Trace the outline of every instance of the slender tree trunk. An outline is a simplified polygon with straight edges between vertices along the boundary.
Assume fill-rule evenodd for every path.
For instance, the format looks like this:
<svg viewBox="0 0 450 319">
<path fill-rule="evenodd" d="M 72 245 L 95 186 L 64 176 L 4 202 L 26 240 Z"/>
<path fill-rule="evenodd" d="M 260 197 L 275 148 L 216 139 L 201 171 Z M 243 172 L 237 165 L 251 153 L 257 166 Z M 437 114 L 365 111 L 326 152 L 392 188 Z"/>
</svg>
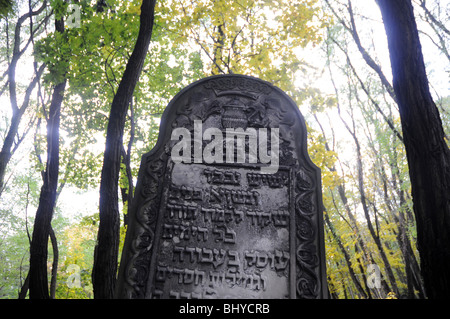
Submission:
<svg viewBox="0 0 450 319">
<path fill-rule="evenodd" d="M 349 226 L 351 227 L 357 238 L 357 243 L 359 243 L 355 245 L 355 250 L 357 251 L 359 246 L 362 251 L 364 258 L 368 264 L 373 262 L 373 258 L 371 253 L 367 252 L 366 245 L 361 235 L 356 219 L 351 210 L 348 203 L 348 199 L 345 193 L 345 187 L 343 183 L 340 183 L 337 187 L 338 193 L 346 211 L 347 215 L 350 219 Z M 362 276 L 363 282 L 365 286 L 367 294 L 367 298 L 370 299 L 372 298 L 370 289 L 368 286 L 362 261 L 358 257 L 358 261 Z M 323 128 L 315 113 L 314 116 L 322 132 L 323 136 L 325 140 L 325 149 L 330 152 L 330 148 L 326 140 L 325 132 Z M 327 167 L 330 171 L 335 172 L 337 171 L 335 165 Z M 334 205 L 337 211 L 338 211 L 333 194 L 332 196 Z"/>
<path fill-rule="evenodd" d="M 332 280 L 330 276 L 327 276 L 328 285 L 329 285 L 331 289 L 330 290 L 330 295 L 331 299 L 339 299 L 338 296 L 339 295 L 335 292 L 334 291 L 336 290 L 332 282 Z"/>
<path fill-rule="evenodd" d="M 405 213 L 408 209 L 405 197 L 405 191 L 402 189 L 403 181 L 400 175 L 400 170 L 397 164 L 398 155 L 394 146 L 393 151 L 393 156 L 394 158 L 391 164 L 391 171 L 396 173 L 392 173 L 392 179 L 394 182 L 394 188 L 398 191 L 399 203 L 398 214 L 392 213 L 398 226 L 399 232 L 397 238 L 404 258 L 405 266 L 405 270 L 407 281 L 407 289 L 408 299 L 411 299 L 415 297 L 414 292 L 413 267 L 417 262 L 415 257 L 410 248 L 410 242 L 408 234 L 408 221 Z M 417 287 L 420 294 L 421 290 L 420 287 Z"/>
<path fill-rule="evenodd" d="M 117 272 L 119 241 L 120 216 L 118 204 L 118 183 L 121 159 L 121 153 L 123 146 L 123 134 L 127 111 L 137 82 L 139 78 L 149 46 L 153 27 L 155 0 L 143 0 L 141 7 L 140 26 L 138 37 L 132 54 L 128 62 L 121 81 L 112 103 L 107 130 L 106 143 L 101 177 L 100 192 L 100 220 L 97 241 L 94 256 L 94 265 L 92 275 L 95 299 L 108 299 L 113 297 Z"/>
<path fill-rule="evenodd" d="M 364 180 L 363 173 L 361 152 L 359 143 L 356 136 L 352 134 L 356 144 L 357 156 L 358 183 L 358 187 L 360 195 L 361 202 L 369 231 L 380 253 L 381 258 L 382 258 L 389 281 L 392 286 L 393 292 L 398 296 L 399 293 L 394 275 L 383 246 L 380 238 L 375 231 L 371 220 L 364 187 Z"/>
<path fill-rule="evenodd" d="M 127 151 L 123 145 L 122 148 L 122 163 L 125 167 L 125 171 L 121 173 L 127 177 L 127 185 L 122 187 L 121 190 L 122 200 L 124 207 L 127 207 L 127 209 L 124 213 L 124 225 L 128 225 L 128 215 L 130 211 L 132 199 L 133 199 L 134 191 L 133 180 L 131 168 L 131 153 L 135 135 L 135 126 L 134 111 L 133 102 L 131 99 L 130 106 L 130 123 L 131 121 L 130 137 L 128 142 Z"/>
<path fill-rule="evenodd" d="M 355 143 L 356 152 L 357 158 L 356 157 L 357 165 L 357 178 L 358 190 L 360 194 L 360 200 L 369 231 L 379 251 L 384 264 L 387 276 L 392 287 L 392 291 L 397 295 L 399 294 L 397 286 L 393 272 L 380 238 L 377 233 L 376 233 L 371 220 L 368 204 L 368 201 L 365 193 L 363 167 L 360 143 L 355 129 L 355 124 L 352 116 L 352 129 L 342 117 L 340 113 L 340 109 L 338 104 L 339 116 L 342 122 L 352 137 Z"/>
<path fill-rule="evenodd" d="M 337 187 L 338 193 L 341 200 L 344 206 L 346 213 L 350 220 L 349 225 L 357 237 L 358 243 L 363 253 L 363 256 L 366 262 L 371 263 L 373 262 L 373 258 L 371 253 L 367 251 L 365 243 L 361 235 L 362 233 L 359 228 L 356 218 L 352 212 L 348 203 L 348 199 L 345 192 L 345 185 L 342 181 Z M 325 132 L 322 125 L 314 113 L 314 117 L 320 128 L 324 137 L 325 141 L 325 148 L 328 152 L 331 150 L 326 140 Z M 333 166 L 328 166 L 328 169 L 333 172 L 337 171 L 335 165 L 331 165 Z M 333 201 L 334 203 L 334 196 Z"/>
<path fill-rule="evenodd" d="M 24 101 L 21 107 L 14 107 L 14 103 L 12 103 L 13 107 L 13 113 L 10 126 L 1 149 L 0 152 L 0 196 L 2 192 L 4 187 L 4 178 L 6 171 L 7 166 L 15 150 L 17 149 L 18 145 L 15 140 L 18 133 L 19 127 L 22 117 L 26 110 L 29 104 L 30 96 L 32 92 L 40 78 L 45 68 L 45 64 L 42 64 L 39 69 L 38 72 L 27 88 Z M 13 85 L 11 81 L 15 81 L 15 76 L 10 76 L 10 83 L 10 87 L 14 86 L 14 95 L 15 93 L 15 84 Z M 10 73 L 15 73 L 15 64 L 14 67 L 10 66 Z M 19 142 L 22 140 L 21 138 Z"/>
<path fill-rule="evenodd" d="M 29 287 L 29 283 L 30 273 L 29 271 L 23 285 L 22 286 L 18 296 L 18 299 L 25 299 L 28 292 Z"/>
<path fill-rule="evenodd" d="M 39 80 L 46 65 L 41 65 L 35 76 L 27 88 L 22 105 L 18 105 L 17 97 L 16 68 L 19 61 L 28 45 L 27 43 L 22 49 L 21 46 L 21 32 L 23 23 L 28 19 L 43 12 L 47 5 L 47 1 L 43 1 L 42 5 L 35 11 L 30 10 L 30 11 L 19 18 L 16 25 L 14 33 L 14 39 L 11 62 L 9 63 L 7 72 L 8 78 L 8 82 L 9 96 L 12 109 L 12 116 L 11 123 L 0 152 L 0 196 L 4 187 L 4 177 L 6 172 L 6 168 L 14 152 L 18 145 L 15 145 L 15 139 L 17 135 L 20 123 L 23 115 L 28 107 L 31 94 L 35 86 Z M 30 40 L 33 36 L 33 33 L 30 33 Z"/>
<path fill-rule="evenodd" d="M 56 198 L 56 193 L 58 181 L 59 159 L 59 136 L 60 112 L 66 81 L 55 86 L 49 111 L 49 117 L 47 127 L 47 143 L 48 145 L 46 169 L 44 175 L 44 179 L 35 220 L 30 251 L 30 299 L 47 299 L 50 297 L 48 287 L 47 269 L 48 241 L 50 232 L 51 224 Z"/>
<path fill-rule="evenodd" d="M 324 216 L 325 221 L 332 234 L 334 239 L 337 243 L 340 249 L 344 255 L 344 258 L 348 267 L 350 276 L 352 279 L 358 291 L 362 298 L 366 299 L 367 297 L 366 293 L 363 288 L 354 271 L 350 257 L 347 252 L 341 241 L 339 236 L 338 236 L 332 223 L 331 222 L 327 213 L 325 213 Z"/>
<path fill-rule="evenodd" d="M 410 0 L 378 0 L 387 34 L 393 78 L 393 85 L 398 102 L 411 183 L 414 211 L 417 225 L 418 247 L 421 259 L 421 269 L 428 298 L 450 298 L 450 152 L 444 139 L 444 133 L 439 113 L 430 93 L 421 47 L 412 5 Z"/>
<path fill-rule="evenodd" d="M 43 184 L 40 195 L 38 208 L 36 214 L 33 231 L 30 249 L 30 281 L 29 285 L 30 299 L 50 299 L 47 272 L 48 241 L 51 230 L 51 222 L 56 201 L 56 195 L 58 183 L 59 165 L 59 134 L 61 107 L 66 84 L 65 76 L 63 81 L 55 85 L 49 110 L 47 125 L 47 159 L 45 172 L 43 175 Z M 60 33 L 64 33 L 64 22 L 62 18 L 55 21 L 55 30 Z"/>
<path fill-rule="evenodd" d="M 396 150 L 396 146 L 398 135 L 397 133 L 393 132 L 392 136 L 393 140 L 392 151 L 388 155 L 391 174 L 391 178 L 389 180 L 382 159 L 379 155 L 380 151 L 376 149 L 373 139 L 370 139 L 370 146 L 376 159 L 377 170 L 383 186 L 382 197 L 388 213 L 388 216 L 392 218 L 399 232 L 393 230 L 394 234 L 395 234 L 403 257 L 407 288 L 407 296 L 409 300 L 415 297 L 414 290 L 415 282 L 412 275 L 412 271 L 416 262 L 414 254 L 407 249 L 410 247 L 410 241 L 408 235 L 408 220 L 406 219 L 405 212 L 408 208 L 405 198 L 405 192 L 402 187 L 403 182 L 400 176 L 400 169 L 397 164 L 398 160 L 398 154 Z M 388 192 L 388 188 L 392 188 L 398 198 L 398 205 L 393 206 Z M 388 225 L 391 223 L 390 218 L 383 218 Z M 376 210 L 376 204 L 371 202 L 372 207 Z M 389 181 L 391 187 L 387 185 Z M 420 287 L 418 287 L 419 292 L 420 294 Z"/>
<path fill-rule="evenodd" d="M 222 73 L 224 73 L 224 70 L 220 67 L 224 64 L 223 57 L 224 35 L 224 30 L 223 32 L 224 25 L 223 23 L 216 26 L 217 30 L 217 39 L 214 40 L 213 59 L 212 71 L 212 75 L 216 75 Z"/>
<path fill-rule="evenodd" d="M 52 227 L 50 227 L 50 233 L 49 233 L 52 246 L 53 256 L 52 268 L 50 286 L 50 297 L 51 299 L 55 299 L 56 293 L 57 275 L 59 256 L 59 251 L 56 236 L 54 231 Z"/>
<path fill-rule="evenodd" d="M 363 282 L 367 293 L 367 297 L 368 299 L 372 299 L 372 295 L 369 287 L 368 286 L 368 281 L 366 275 L 366 266 L 359 256 L 357 259 L 358 265 L 360 271 L 362 282 Z M 360 251 L 359 244 L 357 243 L 353 246 L 355 246 L 355 253 L 357 253 Z"/>
</svg>

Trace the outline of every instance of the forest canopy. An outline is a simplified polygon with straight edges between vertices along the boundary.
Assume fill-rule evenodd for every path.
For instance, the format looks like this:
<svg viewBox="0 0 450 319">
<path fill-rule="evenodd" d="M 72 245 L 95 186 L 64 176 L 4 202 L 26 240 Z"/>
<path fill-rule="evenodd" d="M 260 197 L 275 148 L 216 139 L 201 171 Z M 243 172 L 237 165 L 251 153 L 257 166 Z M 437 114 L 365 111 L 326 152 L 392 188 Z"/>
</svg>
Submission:
<svg viewBox="0 0 450 319">
<path fill-rule="evenodd" d="M 112 262 L 118 265 L 127 225 L 127 218 L 142 155 L 152 149 L 157 140 L 161 115 L 170 100 L 185 86 L 207 76 L 219 74 L 242 74 L 258 77 L 282 89 L 296 102 L 307 123 L 309 153 L 313 162 L 321 169 L 327 276 L 330 297 L 340 299 L 425 298 L 429 295 L 424 284 L 418 247 L 418 232 L 406 146 L 408 141 L 401 117 L 402 104 L 396 91 L 382 12 L 375 1 L 327 0 L 239 0 L 121 1 L 117 0 L 45 1 L 0 1 L 0 299 L 31 298 L 29 290 L 41 284 L 33 281 L 30 252 L 40 248 L 44 259 L 40 260 L 45 289 L 36 294 L 58 299 L 94 299 L 93 270 L 101 217 L 99 211 L 105 153 L 113 109 L 127 73 L 132 67 L 139 44 L 147 41 L 136 81 L 124 103 L 120 141 L 116 155 L 119 161 L 115 204 L 118 208 L 117 249 Z M 442 124 L 448 154 L 450 127 L 450 93 L 448 85 L 450 68 L 450 2 L 441 0 L 412 0 L 412 4 L 431 94 Z M 380 271 L 380 285 L 374 285 L 373 274 Z M 41 238 L 34 233 L 35 227 L 46 228 Z M 143 28 L 151 28 L 146 40 L 140 36 Z M 53 198 L 52 205 L 44 206 L 45 194 Z M 143 25 L 143 17 L 152 22 L 150 26 Z M 32 239 L 41 245 L 37 248 L 31 246 Z"/>
</svg>

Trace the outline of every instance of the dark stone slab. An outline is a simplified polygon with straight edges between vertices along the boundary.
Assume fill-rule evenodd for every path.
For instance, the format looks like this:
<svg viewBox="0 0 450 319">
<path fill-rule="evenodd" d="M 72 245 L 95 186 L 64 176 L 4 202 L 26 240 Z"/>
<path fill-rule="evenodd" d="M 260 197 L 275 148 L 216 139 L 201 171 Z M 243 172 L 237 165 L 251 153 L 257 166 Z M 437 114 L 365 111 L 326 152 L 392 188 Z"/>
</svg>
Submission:
<svg viewBox="0 0 450 319">
<path fill-rule="evenodd" d="M 121 261 L 116 292 L 117 298 L 190 298 L 194 299 L 217 298 L 327 298 L 320 171 L 310 160 L 306 148 L 306 129 L 304 120 L 296 105 L 284 92 L 268 83 L 255 78 L 238 75 L 221 75 L 200 80 L 183 89 L 169 104 L 162 117 L 159 139 L 153 150 L 143 156 Z"/>
</svg>

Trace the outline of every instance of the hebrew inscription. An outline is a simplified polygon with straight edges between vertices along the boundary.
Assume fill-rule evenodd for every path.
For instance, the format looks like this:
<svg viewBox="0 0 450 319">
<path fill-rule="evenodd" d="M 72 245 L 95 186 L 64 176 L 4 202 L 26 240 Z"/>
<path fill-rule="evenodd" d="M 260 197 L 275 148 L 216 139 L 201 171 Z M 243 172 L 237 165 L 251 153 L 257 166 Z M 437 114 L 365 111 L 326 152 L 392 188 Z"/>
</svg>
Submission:
<svg viewBox="0 0 450 319">
<path fill-rule="evenodd" d="M 245 167 L 218 167 L 214 168 L 204 165 L 191 165 L 178 163 L 173 165 L 171 173 L 171 184 L 166 195 L 165 210 L 158 250 L 151 298 L 289 298 L 290 238 L 289 234 L 290 220 L 289 208 L 290 184 L 290 169 L 281 169 L 275 174 L 270 176 L 259 174 L 257 168 Z"/>
</svg>

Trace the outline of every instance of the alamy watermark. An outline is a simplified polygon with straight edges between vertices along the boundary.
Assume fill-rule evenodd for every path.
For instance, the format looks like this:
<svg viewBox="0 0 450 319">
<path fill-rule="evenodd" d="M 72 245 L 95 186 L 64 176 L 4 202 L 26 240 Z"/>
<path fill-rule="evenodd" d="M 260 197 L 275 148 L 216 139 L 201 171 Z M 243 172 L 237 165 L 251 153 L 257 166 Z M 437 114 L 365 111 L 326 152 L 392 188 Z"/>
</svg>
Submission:
<svg viewBox="0 0 450 319">
<path fill-rule="evenodd" d="M 66 284 L 68 288 L 81 288 L 81 267 L 75 264 L 72 264 L 67 267 L 66 271 L 71 273 L 66 281 Z"/>
<path fill-rule="evenodd" d="M 78 4 L 69 4 L 67 8 L 67 13 L 69 13 L 66 20 L 66 24 L 68 28 L 80 28 L 81 26 L 81 12 L 80 5 Z"/>
<path fill-rule="evenodd" d="M 279 147 L 280 141 L 279 128 L 260 128 L 257 130 L 254 128 L 226 128 L 225 131 L 215 127 L 206 128 L 203 133 L 202 120 L 194 120 L 194 126 L 193 139 L 190 131 L 186 128 L 176 128 L 172 131 L 171 140 L 178 141 L 173 147 L 171 153 L 172 160 L 176 163 L 206 163 L 210 164 L 215 163 L 219 164 L 224 163 L 255 163 L 266 164 L 260 167 L 261 173 L 266 174 L 273 174 L 277 172 L 279 168 L 279 155 L 280 151 Z M 203 141 L 210 141 L 204 147 Z"/>
<path fill-rule="evenodd" d="M 369 264 L 367 268 L 367 272 L 368 276 L 367 277 L 367 286 L 371 289 L 380 289 L 381 287 L 381 272 L 379 267 L 375 264 Z"/>
</svg>

